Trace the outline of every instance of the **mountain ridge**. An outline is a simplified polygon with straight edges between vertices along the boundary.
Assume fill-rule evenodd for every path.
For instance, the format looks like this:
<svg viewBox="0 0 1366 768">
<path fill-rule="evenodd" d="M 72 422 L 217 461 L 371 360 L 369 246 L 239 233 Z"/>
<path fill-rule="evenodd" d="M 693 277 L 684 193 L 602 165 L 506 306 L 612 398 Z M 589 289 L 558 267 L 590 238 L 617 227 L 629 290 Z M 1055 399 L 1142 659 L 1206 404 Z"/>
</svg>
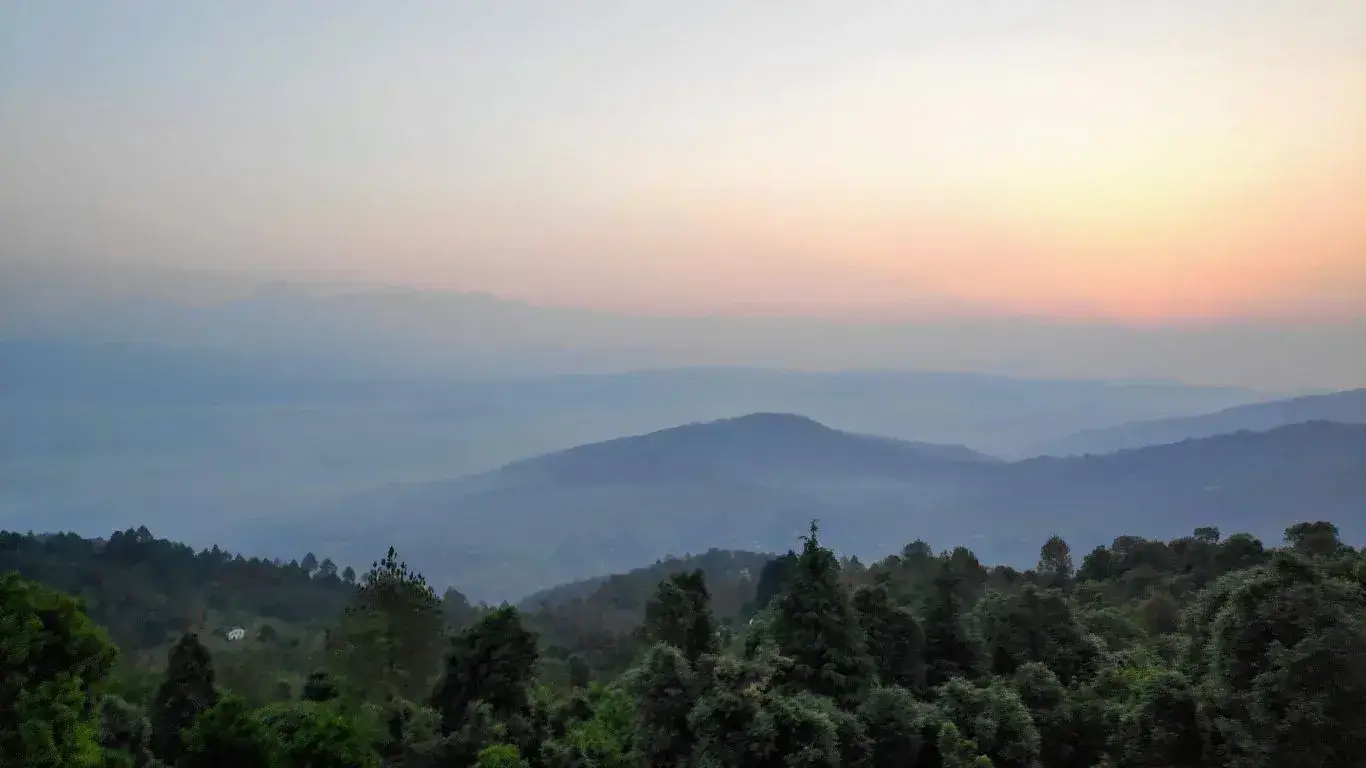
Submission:
<svg viewBox="0 0 1366 768">
<path fill-rule="evenodd" d="M 728 460 L 725 436 L 737 419 L 653 432 L 651 442 L 678 438 L 683 448 L 637 453 L 618 449 L 637 444 L 629 438 L 605 442 L 610 456 L 627 456 L 620 461 L 577 462 L 576 449 L 511 464 L 508 469 L 440 483 L 412 485 L 399 493 L 375 493 L 317 510 L 297 524 L 333 530 L 326 538 L 332 551 L 389 537 L 435 580 L 448 582 L 477 599 L 515 599 L 542 588 L 626 570 L 673 552 L 709 549 L 782 551 L 793 545 L 810 519 L 821 518 L 823 535 L 859 557 L 879 557 L 890 540 L 970 541 L 985 558 L 1027 566 L 1037 554 L 1039 529 L 1054 530 L 1080 548 L 1106 543 L 1094 538 L 1118 517 L 1133 520 L 1127 527 L 1144 536 L 1179 535 L 1195 525 L 1212 525 L 1274 536 L 1309 506 L 1341 523 L 1345 536 L 1364 532 L 1359 500 L 1366 499 L 1366 425 L 1309 422 L 1262 432 L 1243 432 L 1093 457 L 1040 457 L 1012 462 L 926 460 L 892 442 L 894 461 L 870 462 L 832 455 L 812 461 L 833 443 L 809 444 L 771 455 Z M 795 427 L 804 437 L 827 436 L 826 427 L 807 418 L 765 416 L 738 424 L 774 428 L 773 437 Z M 841 445 L 883 448 L 880 440 L 831 431 Z M 289 541 L 288 527 L 267 526 L 262 533 Z M 436 541 L 446 544 L 447 557 L 436 556 Z"/>
<path fill-rule="evenodd" d="M 1241 431 L 1262 431 L 1297 423 L 1324 421 L 1355 424 L 1366 424 L 1366 387 L 1227 407 L 1211 413 L 1128 422 L 1110 427 L 1083 430 L 1056 440 L 1043 442 L 1034 451 L 1046 455 L 1082 455 L 1088 453 L 1107 453 L 1149 445 L 1172 444 L 1183 440 Z"/>
</svg>

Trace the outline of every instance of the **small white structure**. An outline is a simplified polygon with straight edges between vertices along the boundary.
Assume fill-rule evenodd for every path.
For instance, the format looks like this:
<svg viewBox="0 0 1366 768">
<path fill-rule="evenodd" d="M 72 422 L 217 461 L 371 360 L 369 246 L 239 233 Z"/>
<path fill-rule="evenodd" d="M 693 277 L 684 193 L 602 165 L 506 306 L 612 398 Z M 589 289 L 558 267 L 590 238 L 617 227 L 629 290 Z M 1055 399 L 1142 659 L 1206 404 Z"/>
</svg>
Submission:
<svg viewBox="0 0 1366 768">
<path fill-rule="evenodd" d="M 235 627 L 227 632 L 226 635 L 227 640 L 232 641 L 236 641 L 243 640 L 246 635 L 246 630 L 241 627 Z"/>
</svg>

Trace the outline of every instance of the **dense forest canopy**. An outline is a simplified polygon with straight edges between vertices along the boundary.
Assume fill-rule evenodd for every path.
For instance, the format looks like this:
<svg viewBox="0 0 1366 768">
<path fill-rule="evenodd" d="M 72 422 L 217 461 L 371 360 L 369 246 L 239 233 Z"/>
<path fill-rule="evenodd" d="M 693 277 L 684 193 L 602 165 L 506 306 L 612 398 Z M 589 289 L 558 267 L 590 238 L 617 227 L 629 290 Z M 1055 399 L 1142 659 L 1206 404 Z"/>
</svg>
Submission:
<svg viewBox="0 0 1366 768">
<path fill-rule="evenodd" d="M 813 522 L 799 549 L 777 557 L 715 551 L 541 596 L 539 607 L 473 605 L 454 589 L 440 595 L 391 549 L 360 577 L 312 554 L 289 564 L 192 549 L 131 529 L 102 540 L 6 533 L 0 536 L 0 755 L 4 766 L 375 766 L 622 766 L 892 766 L 1032 768 L 1240 768 L 1366 765 L 1366 735 L 1358 718 L 1366 671 L 1366 555 L 1344 544 L 1330 522 L 1306 522 L 1287 528 L 1281 547 L 1207 526 L 1169 542 L 1126 536 L 1079 556 L 1057 535 L 1042 543 L 1035 568 L 986 567 L 965 546 L 937 552 L 923 540 L 870 565 L 835 555 Z"/>
</svg>

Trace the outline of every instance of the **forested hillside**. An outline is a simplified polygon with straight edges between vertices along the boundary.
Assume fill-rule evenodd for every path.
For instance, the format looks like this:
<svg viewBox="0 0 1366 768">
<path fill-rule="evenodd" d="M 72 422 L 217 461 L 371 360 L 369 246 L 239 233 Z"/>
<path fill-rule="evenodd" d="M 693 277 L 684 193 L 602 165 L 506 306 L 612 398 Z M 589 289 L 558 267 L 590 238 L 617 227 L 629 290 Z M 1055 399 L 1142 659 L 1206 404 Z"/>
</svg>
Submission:
<svg viewBox="0 0 1366 768">
<path fill-rule="evenodd" d="M 1366 425 L 1313 422 L 1262 432 L 1242 432 L 1101 456 L 994 461 L 970 451 L 847 433 L 792 414 L 756 414 L 593 444 L 513 464 L 497 472 L 449 481 L 387 487 L 305 514 L 252 523 L 253 550 L 294 552 L 325 543 L 334 557 L 365 561 L 372 541 L 390 540 L 437 584 L 451 584 L 481 600 L 513 600 L 556 584 L 620 572 L 668 554 L 719 548 L 753 551 L 783 551 L 813 517 L 822 519 L 827 541 L 843 552 L 872 560 L 895 552 L 899 542 L 915 538 L 969 543 L 984 559 L 1025 567 L 1032 561 L 1040 526 L 1086 549 L 1109 540 L 1118 525 L 1137 535 L 1166 539 L 1186 531 L 1192 519 L 1269 538 L 1310 510 L 1340 522 L 1348 538 L 1366 536 L 1360 501 L 1366 497 Z"/>
<path fill-rule="evenodd" d="M 1366 684 L 1366 556 L 1341 542 L 1335 525 L 1321 522 L 1292 525 L 1279 548 L 1208 526 L 1170 542 L 1122 536 L 1078 559 L 1059 536 L 1042 543 L 1035 568 L 986 567 L 964 546 L 938 552 L 922 540 L 875 564 L 837 558 L 813 523 L 798 550 L 773 559 L 719 551 L 544 596 L 542 613 L 469 605 L 455 592 L 442 598 L 392 551 L 352 584 L 321 563 L 277 564 L 191 551 L 131 530 L 102 542 L 5 534 L 1 570 L 19 568 L 0 579 L 0 765 L 280 768 L 678 766 L 824 766 L 960 768 L 1268 768 L 1366 765 L 1360 694 Z M 285 632 L 316 621 L 324 628 L 310 654 L 278 652 L 285 636 L 222 644 L 193 619 L 205 610 L 276 617 Z M 222 673 L 237 658 L 254 659 L 274 685 L 245 685 Z M 137 644 L 174 635 L 154 666 L 111 639 Z M 161 607 L 155 623 L 127 616 Z M 155 576 L 153 561 L 174 567 Z"/>
</svg>

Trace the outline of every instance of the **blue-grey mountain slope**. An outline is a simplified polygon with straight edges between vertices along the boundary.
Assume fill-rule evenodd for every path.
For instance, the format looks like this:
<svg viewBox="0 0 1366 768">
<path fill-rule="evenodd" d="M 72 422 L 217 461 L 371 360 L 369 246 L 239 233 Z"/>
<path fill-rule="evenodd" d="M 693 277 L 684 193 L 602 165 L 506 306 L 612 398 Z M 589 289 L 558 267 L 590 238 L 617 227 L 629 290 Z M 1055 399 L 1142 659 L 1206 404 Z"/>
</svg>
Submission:
<svg viewBox="0 0 1366 768">
<path fill-rule="evenodd" d="M 1244 432 L 1097 457 L 1034 459 L 1010 463 L 940 446 L 924 446 L 840 432 L 798 416 L 762 414 L 589 445 L 517 463 L 492 473 L 446 482 L 381 489 L 295 520 L 260 522 L 254 547 L 298 548 L 296 540 L 326 538 L 325 549 L 355 560 L 392 543 L 436 582 L 451 583 L 479 599 L 513 599 L 556 584 L 622 571 L 667 555 L 719 548 L 780 552 L 793 545 L 810 518 L 821 518 L 823 537 L 861 558 L 885 555 L 911 540 L 969 543 L 985 560 L 1031 565 L 1041 542 L 1054 532 L 1070 539 L 1079 557 L 1119 525 L 1137 535 L 1172 537 L 1204 524 L 1275 539 L 1284 526 L 1304 518 L 1336 520 L 1348 538 L 1366 533 L 1366 426 L 1311 422 L 1258 433 Z"/>
<path fill-rule="evenodd" d="M 1071 455 L 1098 454 L 1139 447 L 1164 444 L 1246 430 L 1259 431 L 1310 421 L 1329 421 L 1350 424 L 1366 424 L 1366 388 L 1270 401 L 1232 407 L 1208 414 L 1133 422 L 1111 427 L 1083 431 L 1057 440 L 1045 441 L 1034 448 L 1035 453 L 1053 455 Z"/>
</svg>

